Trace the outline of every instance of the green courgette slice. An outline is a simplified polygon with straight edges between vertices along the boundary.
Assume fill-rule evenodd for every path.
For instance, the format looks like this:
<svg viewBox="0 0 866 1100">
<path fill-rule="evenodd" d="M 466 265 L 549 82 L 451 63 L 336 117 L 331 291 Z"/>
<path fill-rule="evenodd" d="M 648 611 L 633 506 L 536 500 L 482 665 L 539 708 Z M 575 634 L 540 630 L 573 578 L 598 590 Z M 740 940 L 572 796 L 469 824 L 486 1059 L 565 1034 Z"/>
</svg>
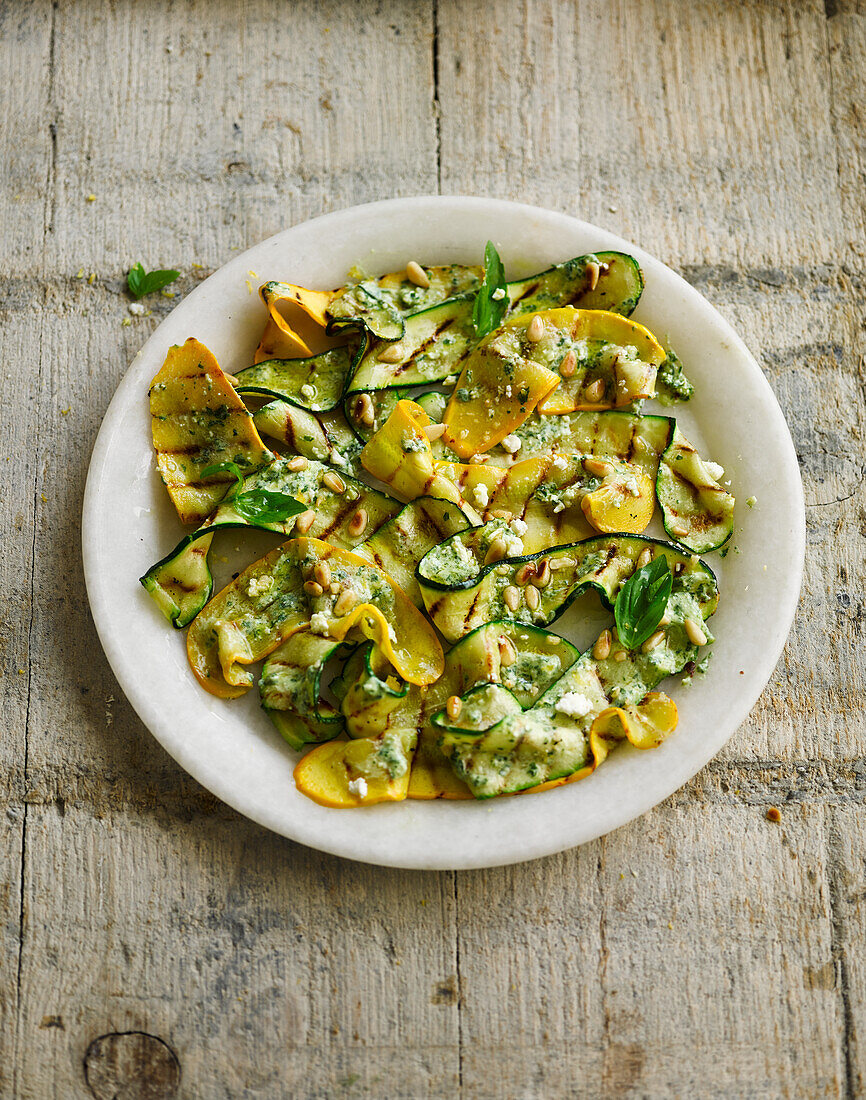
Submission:
<svg viewBox="0 0 866 1100">
<path fill-rule="evenodd" d="M 446 639 L 453 642 L 481 624 L 497 618 L 546 626 L 558 618 L 582 592 L 595 589 L 605 607 L 611 608 L 622 583 L 636 570 L 639 556 L 648 549 L 653 557 L 665 555 L 674 574 L 674 591 L 694 595 L 704 619 L 714 611 L 718 601 L 718 588 L 715 576 L 707 564 L 670 544 L 638 535 L 603 535 L 530 555 L 484 563 L 492 542 L 508 530 L 501 521 L 492 521 L 449 538 L 429 552 L 418 565 L 416 575 L 428 615 Z M 534 575 L 543 582 L 543 588 L 530 583 Z"/>
<path fill-rule="evenodd" d="M 315 414 L 284 400 L 275 400 L 262 407 L 253 417 L 256 428 L 262 433 L 288 446 L 301 455 L 310 459 L 329 463 L 339 471 L 346 470 L 351 473 L 363 445 L 349 426 L 341 408 L 336 408 L 330 412 Z"/>
<path fill-rule="evenodd" d="M 351 375 L 359 347 L 355 344 L 331 349 L 311 357 L 294 359 L 270 359 L 244 369 L 236 373 L 234 387 L 237 393 L 283 400 L 311 412 L 327 412 L 337 407 L 342 399 L 347 380 Z"/>
<path fill-rule="evenodd" d="M 482 271 L 480 267 L 454 264 L 442 267 L 424 268 L 430 286 L 424 288 L 399 275 L 390 274 L 377 279 L 366 279 L 345 288 L 331 300 L 327 311 L 331 318 L 327 330 L 331 334 L 349 329 L 364 329 L 377 338 L 387 340 L 399 340 L 404 334 L 404 319 L 407 314 L 419 312 L 448 299 L 476 289 L 480 282 Z"/>
<path fill-rule="evenodd" d="M 263 707 L 281 734 L 295 750 L 300 750 L 307 744 L 331 740 L 342 732 L 345 726 L 343 715 L 333 705 L 323 698 L 321 681 L 325 665 L 345 647 L 340 642 L 304 630 L 291 636 L 266 658 L 258 685 Z"/>
<path fill-rule="evenodd" d="M 674 541 L 695 553 L 701 554 L 720 549 L 732 536 L 735 498 L 720 485 L 705 462 L 676 427 L 670 442 L 661 457 L 656 484 L 656 495 L 661 507 L 664 526 L 667 533 Z"/>
<path fill-rule="evenodd" d="M 470 528 L 471 521 L 455 503 L 429 497 L 419 497 L 405 506 L 359 547 L 355 547 L 355 552 L 371 561 L 390 576 L 416 606 L 423 607 L 422 596 L 415 577 L 416 567 L 429 551 L 453 535 Z"/>
</svg>

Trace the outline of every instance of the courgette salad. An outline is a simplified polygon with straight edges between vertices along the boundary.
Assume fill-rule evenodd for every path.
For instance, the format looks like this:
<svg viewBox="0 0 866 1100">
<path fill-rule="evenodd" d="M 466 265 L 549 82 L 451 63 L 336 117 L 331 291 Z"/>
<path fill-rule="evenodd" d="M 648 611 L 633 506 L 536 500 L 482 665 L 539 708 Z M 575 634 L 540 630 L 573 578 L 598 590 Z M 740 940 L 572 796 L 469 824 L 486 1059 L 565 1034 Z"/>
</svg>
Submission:
<svg viewBox="0 0 866 1100">
<path fill-rule="evenodd" d="M 302 756 L 293 773 L 298 790 L 324 806 L 343 808 L 411 798 L 479 799 L 546 789 L 589 775 L 620 741 L 645 749 L 659 745 L 677 726 L 677 706 L 658 686 L 669 676 L 705 671 L 712 637 L 707 621 L 719 602 L 718 580 L 704 556 L 724 548 L 732 536 L 734 499 L 721 482 L 724 470 L 696 453 L 671 415 L 643 414 L 645 401 L 685 402 L 694 392 L 678 356 L 631 316 L 641 297 L 644 276 L 633 257 L 614 251 L 581 256 L 510 283 L 490 242 L 481 265 L 425 267 L 412 260 L 404 270 L 376 278 L 360 276 L 332 292 L 269 281 L 260 290 L 269 317 L 252 365 L 230 377 L 195 338 L 171 349 L 149 392 L 157 467 L 188 534 L 140 580 L 170 623 L 187 632 L 189 667 L 205 691 L 229 700 L 257 684 L 250 666 L 263 661 L 257 683 L 263 707 L 282 736 Z M 243 528 L 269 530 L 284 539 L 215 594 L 209 559 L 213 540 Z M 585 593 L 593 593 L 612 618 L 584 653 L 554 631 L 558 619 Z M 644 533 L 657 513 L 667 539 Z"/>
</svg>

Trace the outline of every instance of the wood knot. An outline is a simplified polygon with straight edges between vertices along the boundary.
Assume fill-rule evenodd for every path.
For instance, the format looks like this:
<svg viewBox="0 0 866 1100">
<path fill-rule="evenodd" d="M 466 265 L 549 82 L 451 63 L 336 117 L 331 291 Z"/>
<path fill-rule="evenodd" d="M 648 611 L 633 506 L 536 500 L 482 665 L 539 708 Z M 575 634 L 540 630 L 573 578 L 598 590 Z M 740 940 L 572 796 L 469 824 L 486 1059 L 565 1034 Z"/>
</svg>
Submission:
<svg viewBox="0 0 866 1100">
<path fill-rule="evenodd" d="M 173 1049 L 159 1037 L 140 1031 L 103 1034 L 91 1042 L 84 1056 L 84 1072 L 86 1082 L 96 1100 L 170 1100 L 177 1094 L 181 1077 L 180 1063 Z"/>
</svg>

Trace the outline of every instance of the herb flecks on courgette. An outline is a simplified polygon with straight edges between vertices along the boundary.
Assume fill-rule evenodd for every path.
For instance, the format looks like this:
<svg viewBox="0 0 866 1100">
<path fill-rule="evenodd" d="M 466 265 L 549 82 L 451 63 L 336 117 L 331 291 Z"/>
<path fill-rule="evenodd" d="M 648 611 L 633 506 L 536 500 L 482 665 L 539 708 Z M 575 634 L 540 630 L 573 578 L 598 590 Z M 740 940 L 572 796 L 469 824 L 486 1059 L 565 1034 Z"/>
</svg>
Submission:
<svg viewBox="0 0 866 1100">
<path fill-rule="evenodd" d="M 236 480 L 231 473 L 220 473 L 205 478 L 203 473 L 209 466 L 232 462 L 246 474 L 272 461 L 273 455 L 264 445 L 254 425 L 253 420 L 211 352 L 197 340 L 191 338 L 183 345 L 170 348 L 162 368 L 152 381 L 149 392 L 153 443 L 160 475 L 183 523 L 200 524 L 213 510 Z"/>
<path fill-rule="evenodd" d="M 348 345 L 327 350 L 309 358 L 289 359 L 269 359 L 237 372 L 235 384 L 236 393 L 284 400 L 312 412 L 326 412 L 335 408 L 341 401 L 357 350 L 355 346 Z"/>
</svg>

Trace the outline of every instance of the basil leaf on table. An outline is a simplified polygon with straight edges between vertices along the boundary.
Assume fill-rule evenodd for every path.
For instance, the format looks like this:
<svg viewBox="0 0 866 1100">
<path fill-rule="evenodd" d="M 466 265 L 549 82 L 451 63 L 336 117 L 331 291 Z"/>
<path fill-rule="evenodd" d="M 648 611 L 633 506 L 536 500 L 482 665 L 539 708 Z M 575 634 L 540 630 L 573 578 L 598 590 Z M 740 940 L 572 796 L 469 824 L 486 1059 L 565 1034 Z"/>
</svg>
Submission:
<svg viewBox="0 0 866 1100">
<path fill-rule="evenodd" d="M 498 327 L 501 323 L 509 303 L 507 293 L 503 264 L 493 243 L 488 241 L 485 250 L 485 264 L 483 280 L 474 300 L 472 319 L 477 338 L 482 338 Z"/>
<path fill-rule="evenodd" d="M 160 290 L 176 280 L 179 276 L 179 271 L 172 269 L 156 270 L 147 272 L 141 263 L 137 263 L 130 268 L 127 278 L 127 286 L 130 293 L 137 299 Z"/>
<path fill-rule="evenodd" d="M 614 611 L 617 630 L 621 643 L 629 649 L 637 648 L 654 633 L 664 615 L 668 599 L 671 593 L 673 578 L 666 558 L 662 555 L 639 569 L 624 583 L 617 596 Z"/>
</svg>

